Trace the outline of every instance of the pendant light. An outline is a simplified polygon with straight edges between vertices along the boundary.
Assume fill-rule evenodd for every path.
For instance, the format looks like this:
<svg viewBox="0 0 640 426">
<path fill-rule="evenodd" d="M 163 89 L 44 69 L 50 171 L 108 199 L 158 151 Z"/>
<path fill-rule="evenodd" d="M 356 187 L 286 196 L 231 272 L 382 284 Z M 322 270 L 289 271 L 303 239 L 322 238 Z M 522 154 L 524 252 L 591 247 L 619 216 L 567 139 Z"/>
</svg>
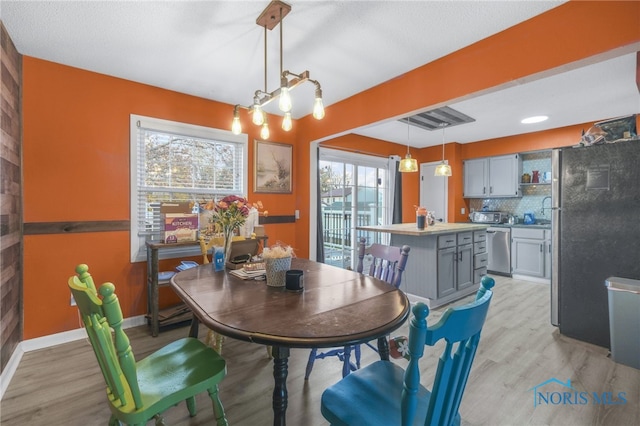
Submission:
<svg viewBox="0 0 640 426">
<path fill-rule="evenodd" d="M 400 161 L 399 166 L 399 172 L 418 172 L 418 167 L 417 160 L 412 158 L 409 150 L 409 139 L 410 141 L 409 134 L 410 126 L 409 117 L 407 117 L 407 152 L 405 158 Z"/>
<path fill-rule="evenodd" d="M 436 166 L 434 175 L 439 176 L 448 177 L 452 175 L 451 166 L 446 163 L 444 154 L 445 144 L 445 127 L 449 124 L 445 123 L 441 123 L 439 127 L 442 127 L 442 162 L 437 166 Z"/>
<path fill-rule="evenodd" d="M 252 104 L 248 106 L 235 105 L 231 131 L 235 134 L 240 134 L 242 129 L 238 112 L 240 108 L 250 111 L 253 124 L 261 126 L 260 137 L 265 140 L 269 138 L 269 130 L 264 106 L 277 99 L 279 108 L 284 114 L 282 125 L 283 130 L 288 131 L 292 130 L 292 106 L 291 91 L 303 83 L 308 82 L 313 83 L 315 87 L 315 94 L 313 106 L 313 117 L 320 121 L 325 115 L 321 86 L 317 80 L 312 80 L 308 70 L 298 74 L 283 69 L 283 20 L 291 10 L 291 5 L 279 0 L 272 0 L 256 20 L 256 24 L 264 28 L 264 90 L 256 90 Z M 270 92 L 267 89 L 267 32 L 280 25 L 280 45 L 279 49 L 280 61 L 280 87 Z"/>
</svg>

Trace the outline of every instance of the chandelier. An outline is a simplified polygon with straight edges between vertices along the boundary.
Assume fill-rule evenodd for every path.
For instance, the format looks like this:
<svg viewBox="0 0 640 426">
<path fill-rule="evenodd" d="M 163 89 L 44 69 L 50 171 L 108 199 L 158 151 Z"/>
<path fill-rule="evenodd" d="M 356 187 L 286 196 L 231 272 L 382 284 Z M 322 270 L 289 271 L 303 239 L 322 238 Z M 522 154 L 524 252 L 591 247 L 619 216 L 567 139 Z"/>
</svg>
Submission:
<svg viewBox="0 0 640 426">
<path fill-rule="evenodd" d="M 269 138 L 269 129 L 266 114 L 262 107 L 279 98 L 279 108 L 284 114 L 281 126 L 283 130 L 288 131 L 292 129 L 292 119 L 291 115 L 292 103 L 290 91 L 299 85 L 308 81 L 315 85 L 315 99 L 313 109 L 313 117 L 319 120 L 323 118 L 325 114 L 322 99 L 322 90 L 319 82 L 309 78 L 309 71 L 305 70 L 299 75 L 283 69 L 282 49 L 283 43 L 283 19 L 291 11 L 291 6 L 279 0 L 273 0 L 263 11 L 256 20 L 257 24 L 264 28 L 264 90 L 256 89 L 253 102 L 250 106 L 235 105 L 233 114 L 232 127 L 232 133 L 238 135 L 242 130 L 239 114 L 239 109 L 247 109 L 252 116 L 252 122 L 256 125 L 261 126 L 260 137 L 265 140 Z M 271 30 L 280 23 L 280 87 L 271 92 L 267 91 L 267 30 Z"/>
</svg>

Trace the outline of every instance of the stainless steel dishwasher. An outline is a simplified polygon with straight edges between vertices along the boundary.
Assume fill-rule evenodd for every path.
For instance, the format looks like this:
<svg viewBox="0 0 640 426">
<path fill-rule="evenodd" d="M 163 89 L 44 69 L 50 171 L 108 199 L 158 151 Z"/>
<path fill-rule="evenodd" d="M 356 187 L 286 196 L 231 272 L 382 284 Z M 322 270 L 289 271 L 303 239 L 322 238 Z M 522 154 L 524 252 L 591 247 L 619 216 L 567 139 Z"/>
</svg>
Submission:
<svg viewBox="0 0 640 426">
<path fill-rule="evenodd" d="M 504 275 L 511 276 L 511 229 L 508 227 L 489 227 L 487 230 L 487 240 L 488 262 L 487 268 L 488 272 Z"/>
</svg>

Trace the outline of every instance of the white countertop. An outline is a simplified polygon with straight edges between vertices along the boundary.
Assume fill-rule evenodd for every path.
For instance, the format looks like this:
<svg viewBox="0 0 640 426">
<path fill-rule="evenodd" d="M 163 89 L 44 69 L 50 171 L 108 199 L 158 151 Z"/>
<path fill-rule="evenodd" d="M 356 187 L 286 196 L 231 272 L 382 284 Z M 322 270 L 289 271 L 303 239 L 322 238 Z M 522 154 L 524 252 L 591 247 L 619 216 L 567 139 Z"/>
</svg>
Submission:
<svg viewBox="0 0 640 426">
<path fill-rule="evenodd" d="M 407 223 L 387 225 L 369 226 L 357 226 L 356 229 L 361 230 L 383 232 L 394 234 L 417 236 L 426 236 L 449 233 L 469 231 L 482 230 L 486 229 L 490 226 L 486 224 L 466 223 L 437 223 L 433 225 L 425 227 L 424 231 L 417 229 L 416 223 L 412 222 L 413 223 Z"/>
</svg>

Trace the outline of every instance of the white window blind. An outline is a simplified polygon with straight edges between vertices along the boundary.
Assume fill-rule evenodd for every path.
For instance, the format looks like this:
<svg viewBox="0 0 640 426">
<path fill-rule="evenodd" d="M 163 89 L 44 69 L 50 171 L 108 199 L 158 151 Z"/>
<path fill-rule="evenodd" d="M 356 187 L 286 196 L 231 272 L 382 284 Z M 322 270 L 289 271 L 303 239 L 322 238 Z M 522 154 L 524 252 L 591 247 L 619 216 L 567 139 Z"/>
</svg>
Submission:
<svg viewBox="0 0 640 426">
<path fill-rule="evenodd" d="M 199 202 L 221 198 L 229 194 L 247 195 L 247 135 L 234 135 L 228 131 L 147 117 L 131 115 L 131 262 L 141 261 L 146 258 L 145 242 L 149 240 L 158 241 L 162 239 L 162 224 L 159 209 L 160 204 L 165 201 L 190 201 Z M 184 249 L 174 251 L 162 250 L 163 257 L 172 257 L 185 255 Z"/>
</svg>

